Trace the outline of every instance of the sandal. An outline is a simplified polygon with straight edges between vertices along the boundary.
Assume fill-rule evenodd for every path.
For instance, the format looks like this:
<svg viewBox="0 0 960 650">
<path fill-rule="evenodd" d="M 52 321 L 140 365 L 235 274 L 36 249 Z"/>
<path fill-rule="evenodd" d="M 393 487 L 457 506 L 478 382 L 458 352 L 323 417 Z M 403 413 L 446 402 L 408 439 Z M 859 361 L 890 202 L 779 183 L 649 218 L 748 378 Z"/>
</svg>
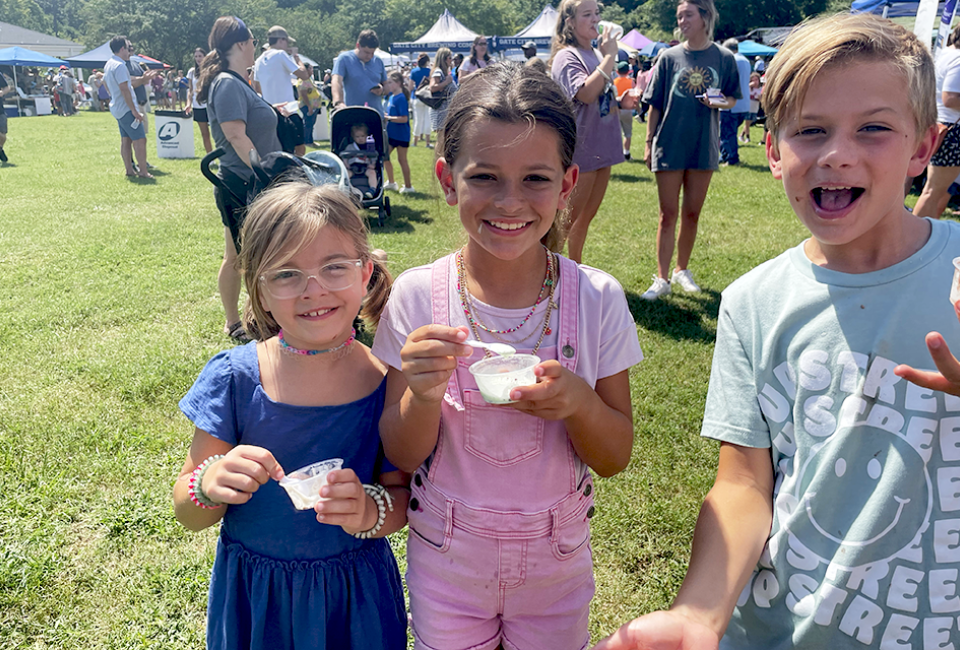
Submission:
<svg viewBox="0 0 960 650">
<path fill-rule="evenodd" d="M 243 327 L 242 322 L 239 321 L 229 326 L 228 336 L 237 342 L 247 344 L 253 340 L 246 332 Z"/>
</svg>

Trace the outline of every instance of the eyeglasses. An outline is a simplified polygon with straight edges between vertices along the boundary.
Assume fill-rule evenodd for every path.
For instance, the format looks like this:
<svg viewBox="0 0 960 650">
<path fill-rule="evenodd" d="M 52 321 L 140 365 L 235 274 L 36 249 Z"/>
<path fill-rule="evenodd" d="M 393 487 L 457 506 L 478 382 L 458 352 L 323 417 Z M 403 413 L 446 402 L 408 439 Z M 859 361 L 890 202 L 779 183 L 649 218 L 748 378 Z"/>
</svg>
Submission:
<svg viewBox="0 0 960 650">
<path fill-rule="evenodd" d="M 599 99 L 599 113 L 601 118 L 606 117 L 610 112 L 612 103 L 615 97 L 612 88 L 608 85 L 600 96 Z"/>
<path fill-rule="evenodd" d="M 358 270 L 363 266 L 361 259 L 339 260 L 321 266 L 316 274 L 308 274 L 298 269 L 280 269 L 267 272 L 259 277 L 260 282 L 271 296 L 278 299 L 286 299 L 299 297 L 306 289 L 310 278 L 315 279 L 322 288 L 328 291 L 340 291 L 351 287 L 357 280 L 359 276 Z"/>
<path fill-rule="evenodd" d="M 477 43 L 477 46 L 487 46 L 487 42 L 486 41 L 482 41 L 482 42 Z"/>
<path fill-rule="evenodd" d="M 256 37 L 252 39 L 253 43 L 253 47 L 255 48 L 259 46 L 259 41 Z"/>
</svg>

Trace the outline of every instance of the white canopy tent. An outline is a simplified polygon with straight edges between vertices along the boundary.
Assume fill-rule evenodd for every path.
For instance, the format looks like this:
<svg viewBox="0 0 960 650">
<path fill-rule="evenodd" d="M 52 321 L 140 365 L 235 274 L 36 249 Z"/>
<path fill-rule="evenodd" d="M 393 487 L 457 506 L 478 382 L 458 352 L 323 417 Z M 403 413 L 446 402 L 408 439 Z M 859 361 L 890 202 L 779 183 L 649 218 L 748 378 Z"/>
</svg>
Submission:
<svg viewBox="0 0 960 650">
<path fill-rule="evenodd" d="M 559 15 L 552 5 L 547 4 L 538 16 L 531 23 L 511 37 L 494 37 L 492 45 L 494 50 L 500 51 L 504 58 L 521 60 L 525 58 L 519 47 L 530 40 L 537 45 L 537 55 L 541 58 L 548 58 Z"/>
<path fill-rule="evenodd" d="M 434 51 L 441 47 L 446 47 L 454 51 L 469 51 L 474 39 L 479 35 L 466 27 L 455 18 L 446 8 L 443 13 L 436 22 L 424 35 L 412 42 L 393 43 L 389 50 L 393 52 L 407 52 Z"/>
</svg>

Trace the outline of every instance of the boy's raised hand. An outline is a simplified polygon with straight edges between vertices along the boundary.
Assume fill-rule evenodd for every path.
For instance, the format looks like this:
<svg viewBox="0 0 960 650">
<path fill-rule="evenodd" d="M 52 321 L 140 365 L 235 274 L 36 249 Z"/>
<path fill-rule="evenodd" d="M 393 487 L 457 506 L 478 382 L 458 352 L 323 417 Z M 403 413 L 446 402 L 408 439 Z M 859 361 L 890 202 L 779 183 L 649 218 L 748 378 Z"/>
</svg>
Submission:
<svg viewBox="0 0 960 650">
<path fill-rule="evenodd" d="M 349 535 L 372 528 L 377 522 L 377 513 L 375 507 L 370 521 L 367 495 L 355 472 L 351 469 L 333 470 L 327 474 L 326 482 L 320 489 L 321 499 L 314 508 L 320 523 L 341 526 Z"/>
<path fill-rule="evenodd" d="M 230 450 L 222 459 L 213 463 L 203 475 L 202 492 L 214 502 L 224 504 L 245 504 L 261 486 L 271 479 L 280 480 L 284 475 L 283 469 L 269 450 L 260 447 L 248 445 L 240 445 Z"/>
<path fill-rule="evenodd" d="M 942 335 L 937 332 L 929 332 L 924 340 L 939 372 L 921 371 L 904 364 L 898 365 L 894 370 L 894 374 L 922 387 L 960 396 L 960 362 L 951 352 Z M 959 320 L 960 318 L 960 301 L 954 305 Z"/>
<path fill-rule="evenodd" d="M 473 355 L 473 348 L 461 343 L 467 339 L 467 327 L 457 328 L 434 324 L 419 327 L 409 334 L 405 343 L 400 352 L 401 358 L 401 370 L 412 393 L 422 400 L 432 402 L 441 402 L 452 372 L 457 368 L 457 357 Z"/>
<path fill-rule="evenodd" d="M 675 612 L 667 611 L 658 611 L 636 619 L 622 626 L 612 635 L 595 646 L 592 650 L 717 650 L 719 642 L 717 634 L 709 628 Z"/>
</svg>

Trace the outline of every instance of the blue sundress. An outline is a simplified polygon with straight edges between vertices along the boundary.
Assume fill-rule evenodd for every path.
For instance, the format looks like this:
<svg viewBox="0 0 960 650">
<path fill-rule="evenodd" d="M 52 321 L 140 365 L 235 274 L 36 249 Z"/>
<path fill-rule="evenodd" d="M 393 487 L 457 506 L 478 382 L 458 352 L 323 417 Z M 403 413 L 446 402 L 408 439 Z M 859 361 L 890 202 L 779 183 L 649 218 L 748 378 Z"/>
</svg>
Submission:
<svg viewBox="0 0 960 650">
<path fill-rule="evenodd" d="M 318 523 L 313 510 L 298 511 L 275 480 L 261 486 L 246 504 L 229 506 L 223 518 L 209 590 L 207 637 L 208 650 L 336 649 L 403 650 L 406 646 L 406 619 L 402 586 L 396 562 L 386 539 L 359 540 L 335 526 Z M 344 459 L 343 467 L 353 469 L 363 483 L 372 483 L 380 473 L 396 469 L 384 459 L 377 429 L 385 398 L 385 380 L 371 395 L 344 405 L 316 407 L 297 406 L 276 402 L 266 395 L 261 383 L 255 342 L 220 353 L 210 360 L 179 406 L 183 412 L 198 428 L 228 443 L 254 445 L 269 449 L 287 472 L 317 461 L 337 457 Z"/>
</svg>

